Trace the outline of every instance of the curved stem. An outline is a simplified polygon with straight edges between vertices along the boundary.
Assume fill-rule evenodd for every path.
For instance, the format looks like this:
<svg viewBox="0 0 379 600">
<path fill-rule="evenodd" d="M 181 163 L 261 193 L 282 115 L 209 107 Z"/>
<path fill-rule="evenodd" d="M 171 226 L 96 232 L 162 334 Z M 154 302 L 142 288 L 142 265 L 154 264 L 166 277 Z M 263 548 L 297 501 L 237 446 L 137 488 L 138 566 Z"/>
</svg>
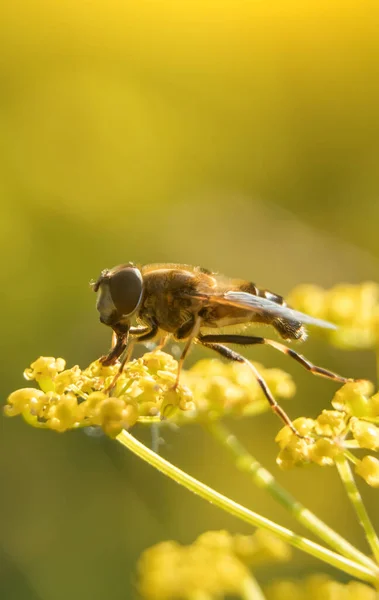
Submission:
<svg viewBox="0 0 379 600">
<path fill-rule="evenodd" d="M 267 600 L 261 588 L 255 578 L 251 575 L 242 582 L 242 590 L 241 595 L 244 600 Z"/>
<path fill-rule="evenodd" d="M 206 425 L 208 430 L 213 436 L 218 441 L 232 453 L 236 460 L 236 465 L 240 470 L 249 474 L 257 486 L 264 489 L 278 502 L 300 523 L 325 542 L 332 548 L 345 556 L 365 565 L 372 570 L 376 568 L 375 563 L 327 525 L 309 510 L 307 509 L 279 484 L 275 480 L 272 474 L 267 470 L 252 456 L 232 433 L 219 421 Z"/>
<path fill-rule="evenodd" d="M 124 430 L 115 438 L 132 452 L 164 474 L 196 494 L 234 516 L 255 527 L 261 527 L 277 535 L 280 539 L 305 552 L 353 576 L 372 583 L 378 582 L 379 576 L 379 569 L 371 569 L 327 549 L 307 539 L 302 537 L 237 503 L 192 477 L 153 452 L 136 439 L 128 432 Z"/>
<path fill-rule="evenodd" d="M 356 484 L 354 477 L 347 459 L 343 456 L 339 456 L 335 460 L 338 471 L 357 516 L 359 521 L 363 528 L 368 542 L 377 562 L 379 563 L 379 540 L 376 533 L 365 507 L 361 496 Z"/>
</svg>

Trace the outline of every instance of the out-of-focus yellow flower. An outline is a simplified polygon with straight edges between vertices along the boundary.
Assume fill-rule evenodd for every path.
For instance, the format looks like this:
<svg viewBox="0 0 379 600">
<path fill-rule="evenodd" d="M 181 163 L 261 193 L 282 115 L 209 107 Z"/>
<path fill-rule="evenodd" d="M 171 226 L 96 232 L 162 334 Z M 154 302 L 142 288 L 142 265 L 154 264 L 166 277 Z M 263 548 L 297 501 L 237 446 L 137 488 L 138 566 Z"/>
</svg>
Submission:
<svg viewBox="0 0 379 600">
<path fill-rule="evenodd" d="M 97 360 L 83 370 L 76 366 L 65 370 L 65 360 L 48 357 L 40 357 L 25 372 L 25 377 L 38 383 L 41 389 L 25 388 L 12 393 L 9 397 L 5 412 L 7 416 L 22 414 L 30 424 L 63 432 L 69 429 L 88 426 L 100 426 L 108 436 L 115 437 L 121 430 L 131 428 L 141 417 L 158 417 L 183 424 L 195 421 L 219 418 L 225 415 L 244 416 L 269 410 L 269 406 L 249 366 L 238 364 L 226 364 L 217 359 L 201 361 L 188 371 L 182 373 L 180 384 L 176 386 L 178 362 L 170 355 L 159 350 L 147 353 L 142 358 L 128 362 L 116 382 L 119 365 L 105 367 Z M 278 369 L 265 369 L 260 365 L 256 366 L 266 380 L 272 391 L 278 398 L 289 397 L 295 392 L 294 383 L 288 374 Z"/>
<path fill-rule="evenodd" d="M 376 591 L 368 585 L 355 581 L 344 583 L 337 582 L 325 575 L 313 575 L 302 581 L 278 581 L 265 587 L 263 591 L 267 600 L 377 600 L 378 596 Z"/>
<path fill-rule="evenodd" d="M 211 531 L 203 534 L 189 546 L 182 546 L 175 542 L 164 542 L 152 547 L 143 553 L 138 564 L 139 590 L 141 597 L 147 600 L 180 600 L 203 595 L 208 598 L 223 598 L 228 595 L 242 595 L 245 583 L 250 575 L 247 565 L 256 565 L 289 560 L 292 552 L 286 544 L 276 539 L 273 535 L 263 531 L 258 531 L 251 536 L 232 535 L 226 531 Z"/>
<path fill-rule="evenodd" d="M 289 295 L 287 299 L 288 303 L 294 308 L 315 317 L 330 321 L 338 326 L 337 330 L 325 330 L 324 335 L 328 336 L 329 341 L 335 345 L 346 349 L 363 348 L 371 348 L 379 345 L 379 284 L 372 282 L 366 282 L 359 285 L 343 284 L 338 285 L 328 290 L 312 285 L 302 285 L 295 288 Z"/>
<path fill-rule="evenodd" d="M 259 566 L 285 561 L 291 559 L 291 551 L 287 544 L 279 541 L 271 534 L 262 530 L 258 530 L 251 536 L 233 535 L 226 531 L 210 531 L 201 535 L 190 546 L 183 546 L 173 541 L 164 542 L 151 547 L 142 554 L 138 564 L 138 585 L 140 597 L 146 600 L 187 600 L 195 597 L 220 599 L 230 595 L 244 598 L 244 584 L 248 579 L 250 574 L 247 565 L 254 570 Z M 298 581 L 280 580 L 263 587 L 264 596 L 269 600 L 377 600 L 376 591 L 368 585 L 354 581 L 343 583 L 333 581 L 329 576 L 320 574 Z"/>
<path fill-rule="evenodd" d="M 222 416 L 246 416 L 260 413 L 268 410 L 269 405 L 252 371 L 247 365 L 239 363 L 224 363 L 217 359 L 206 359 L 198 361 L 190 370 L 183 373 L 183 381 L 192 391 L 197 420 L 205 420 L 218 418 Z M 275 397 L 279 399 L 292 397 L 295 392 L 295 385 L 290 375 L 277 368 L 265 369 L 260 363 L 253 363 L 264 379 Z M 189 411 L 178 415 L 181 423 L 193 419 L 193 413 Z"/>
<path fill-rule="evenodd" d="M 149 600 L 172 600 L 189 599 L 201 593 L 211 598 L 221 598 L 228 594 L 239 596 L 242 591 L 244 582 L 249 576 L 249 572 L 246 566 L 237 558 L 231 554 L 223 551 L 217 552 L 212 549 L 198 545 L 184 547 L 174 542 L 165 542 L 153 547 L 144 552 L 139 562 L 139 592 L 142 598 Z"/>
<path fill-rule="evenodd" d="M 225 530 L 217 531 L 209 531 L 199 536 L 194 544 L 206 547 L 215 551 L 223 551 L 231 553 L 235 555 L 248 566 L 252 566 L 289 561 L 292 556 L 292 550 L 290 546 L 266 530 L 259 529 L 252 535 L 231 534 Z"/>
</svg>

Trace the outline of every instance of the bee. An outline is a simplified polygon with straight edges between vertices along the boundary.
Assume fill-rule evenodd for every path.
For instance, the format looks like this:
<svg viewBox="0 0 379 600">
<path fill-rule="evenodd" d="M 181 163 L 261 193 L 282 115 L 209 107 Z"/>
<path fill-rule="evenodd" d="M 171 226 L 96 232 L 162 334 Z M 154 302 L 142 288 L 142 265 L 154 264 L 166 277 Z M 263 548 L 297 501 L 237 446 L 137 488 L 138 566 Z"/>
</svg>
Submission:
<svg viewBox="0 0 379 600">
<path fill-rule="evenodd" d="M 100 277 L 92 285 L 94 291 L 98 294 L 96 306 L 102 323 L 112 328 L 114 335 L 114 346 L 99 360 L 105 365 L 114 365 L 125 351 L 119 370 L 120 375 L 130 355 L 134 341 L 146 342 L 163 336 L 162 347 L 168 336 L 185 343 L 178 364 L 178 371 L 174 389 L 178 384 L 183 363 L 193 343 L 197 343 L 216 352 L 227 359 L 248 365 L 253 372 L 264 394 L 273 410 L 294 433 L 299 434 L 289 417 L 276 401 L 266 383 L 253 364 L 226 344 L 247 345 L 268 345 L 294 359 L 312 373 L 343 383 L 352 380 L 315 365 L 292 349 L 274 340 L 250 335 L 216 332 L 222 328 L 232 325 L 264 324 L 272 326 L 285 341 L 304 341 L 306 337 L 305 324 L 324 328 L 335 329 L 333 324 L 299 312 L 288 307 L 282 297 L 247 281 L 227 278 L 203 268 L 179 264 L 153 264 L 142 266 L 127 263 L 102 271 Z"/>
</svg>

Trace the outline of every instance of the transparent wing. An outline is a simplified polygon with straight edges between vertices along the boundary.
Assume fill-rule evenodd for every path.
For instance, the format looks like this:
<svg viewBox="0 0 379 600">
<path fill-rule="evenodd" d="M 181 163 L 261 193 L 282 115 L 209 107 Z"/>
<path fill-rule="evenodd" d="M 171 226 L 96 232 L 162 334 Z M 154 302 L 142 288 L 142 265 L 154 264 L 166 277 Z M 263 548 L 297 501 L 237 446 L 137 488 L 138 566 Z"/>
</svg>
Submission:
<svg viewBox="0 0 379 600">
<path fill-rule="evenodd" d="M 308 315 L 285 306 L 280 305 L 268 299 L 244 292 L 236 291 L 225 292 L 222 297 L 226 302 L 236 306 L 243 307 L 251 310 L 252 312 L 269 314 L 276 317 L 285 319 L 298 321 L 302 323 L 329 329 L 337 329 L 337 326 L 327 321 L 315 318 Z M 212 297 L 216 300 L 216 297 Z"/>
</svg>

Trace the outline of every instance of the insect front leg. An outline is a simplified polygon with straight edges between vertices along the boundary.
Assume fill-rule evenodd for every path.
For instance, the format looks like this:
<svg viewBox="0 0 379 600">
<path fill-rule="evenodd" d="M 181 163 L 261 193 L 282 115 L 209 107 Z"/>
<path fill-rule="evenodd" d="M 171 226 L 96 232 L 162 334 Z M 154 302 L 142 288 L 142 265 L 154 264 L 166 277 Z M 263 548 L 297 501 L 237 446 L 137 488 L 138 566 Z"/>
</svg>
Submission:
<svg viewBox="0 0 379 600">
<path fill-rule="evenodd" d="M 129 332 L 129 324 L 118 324 L 113 326 L 112 347 L 108 354 L 101 357 L 99 360 L 104 366 L 109 366 L 115 364 L 117 360 L 121 355 L 127 347 Z"/>
<path fill-rule="evenodd" d="M 148 325 L 144 326 L 136 327 L 130 327 L 129 332 L 132 337 L 128 345 L 125 345 L 123 352 L 126 348 L 126 351 L 119 368 L 110 385 L 106 388 L 105 393 L 110 393 L 115 386 L 119 378 L 122 374 L 126 364 L 130 360 L 134 347 L 136 341 L 146 341 L 155 337 L 158 331 L 158 327 L 155 321 L 150 321 Z M 120 356 L 121 354 L 117 355 Z"/>
<path fill-rule="evenodd" d="M 204 340 L 208 337 L 219 337 L 217 336 L 203 336 L 198 339 L 201 344 L 215 351 L 224 357 L 230 360 L 246 364 L 251 369 L 272 409 L 278 416 L 291 430 L 297 437 L 302 437 L 293 424 L 290 418 L 284 410 L 278 403 L 273 396 L 267 384 L 253 364 L 244 357 L 224 345 L 217 343 L 211 343 Z"/>
</svg>

